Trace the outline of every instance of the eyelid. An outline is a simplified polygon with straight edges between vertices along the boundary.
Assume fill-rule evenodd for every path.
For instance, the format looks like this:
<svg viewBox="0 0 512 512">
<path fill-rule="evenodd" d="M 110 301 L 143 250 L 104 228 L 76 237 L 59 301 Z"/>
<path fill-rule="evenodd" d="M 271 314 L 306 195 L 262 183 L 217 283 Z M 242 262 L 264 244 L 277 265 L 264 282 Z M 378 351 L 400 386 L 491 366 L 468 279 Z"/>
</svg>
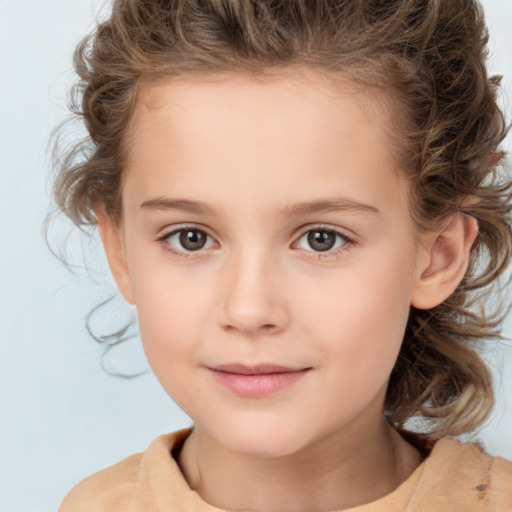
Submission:
<svg viewBox="0 0 512 512">
<path fill-rule="evenodd" d="M 324 258 L 335 257 L 342 252 L 346 251 L 357 243 L 354 235 L 348 235 L 345 229 L 321 223 L 319 224 L 312 224 L 301 227 L 298 235 L 294 237 L 294 241 L 292 242 L 291 247 L 306 252 L 312 253 L 316 259 L 320 258 L 320 259 Z M 315 231 L 328 231 L 340 236 L 345 242 L 339 246 L 323 252 L 319 251 L 303 249 L 295 247 L 302 238 L 310 232 Z"/>
<path fill-rule="evenodd" d="M 338 247 L 324 252 L 311 250 L 299 249 L 314 254 L 316 258 L 322 259 L 323 258 L 336 257 L 339 253 L 347 251 L 350 247 L 346 246 L 353 246 L 357 244 L 356 236 L 351 234 L 347 234 L 348 229 L 321 223 L 302 226 L 293 240 L 291 247 L 294 248 L 300 239 L 310 232 L 316 230 L 323 230 L 332 232 L 344 239 L 345 243 Z M 212 239 L 216 247 L 220 246 L 216 237 L 211 234 L 210 229 L 198 223 L 184 223 L 165 227 L 157 236 L 156 241 L 160 242 L 167 251 L 179 257 L 188 258 L 198 256 L 206 251 L 202 248 L 194 251 L 181 250 L 172 246 L 166 242 L 172 235 L 188 229 L 201 231 L 205 233 L 207 237 Z"/>
<path fill-rule="evenodd" d="M 187 223 L 170 226 L 165 228 L 157 236 L 156 241 L 161 243 L 167 251 L 179 256 L 186 258 L 187 257 L 194 257 L 194 255 L 198 255 L 208 249 L 210 249 L 210 247 L 198 249 L 197 251 L 188 251 L 184 249 L 182 250 L 171 245 L 167 241 L 170 237 L 182 231 L 191 230 L 196 230 L 205 233 L 207 237 L 211 239 L 218 248 L 219 244 L 216 238 L 212 235 L 208 229 L 200 224 Z"/>
<path fill-rule="evenodd" d="M 303 226 L 296 231 L 297 233 L 293 240 L 297 240 L 306 234 L 311 231 L 317 230 L 321 230 L 330 231 L 338 234 L 346 240 L 354 243 L 356 242 L 357 236 L 349 230 L 345 228 L 324 223 L 319 223 L 315 224 L 310 224 Z"/>
<path fill-rule="evenodd" d="M 197 223 L 188 223 L 184 223 L 174 224 L 170 226 L 167 226 L 159 230 L 159 233 L 155 236 L 157 236 L 156 240 L 164 239 L 169 236 L 177 232 L 188 229 L 201 231 L 205 233 L 213 239 L 216 239 L 216 237 L 212 235 L 209 228 L 201 224 Z"/>
</svg>

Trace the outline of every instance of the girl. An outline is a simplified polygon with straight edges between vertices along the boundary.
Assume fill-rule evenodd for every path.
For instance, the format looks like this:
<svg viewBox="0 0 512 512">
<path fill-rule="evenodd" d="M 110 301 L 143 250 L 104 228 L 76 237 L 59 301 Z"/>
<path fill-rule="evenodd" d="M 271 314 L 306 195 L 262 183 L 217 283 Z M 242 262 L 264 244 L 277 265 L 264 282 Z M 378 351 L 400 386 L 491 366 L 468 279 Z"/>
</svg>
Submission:
<svg viewBox="0 0 512 512">
<path fill-rule="evenodd" d="M 487 291 L 507 269 L 512 249 L 510 186 L 498 174 L 503 155 L 497 148 L 507 132 L 495 100 L 498 80 L 487 76 L 484 62 L 487 37 L 480 5 L 476 1 L 398 0 L 115 0 L 110 18 L 78 47 L 75 60 L 80 77 L 78 114 L 84 119 L 90 138 L 86 152 L 72 151 L 60 170 L 55 189 L 58 205 L 78 226 L 98 226 L 114 278 L 124 298 L 136 306 L 142 342 L 152 369 L 167 392 L 195 422 L 193 428 L 158 437 L 143 454 L 134 455 L 82 481 L 64 498 L 60 511 L 321 511 L 512 510 L 512 464 L 449 437 L 473 430 L 485 420 L 493 404 L 489 372 L 474 348 L 480 339 L 499 336 L 500 314 L 485 307 Z M 411 433 L 411 418 L 421 422 L 428 435 Z"/>
</svg>

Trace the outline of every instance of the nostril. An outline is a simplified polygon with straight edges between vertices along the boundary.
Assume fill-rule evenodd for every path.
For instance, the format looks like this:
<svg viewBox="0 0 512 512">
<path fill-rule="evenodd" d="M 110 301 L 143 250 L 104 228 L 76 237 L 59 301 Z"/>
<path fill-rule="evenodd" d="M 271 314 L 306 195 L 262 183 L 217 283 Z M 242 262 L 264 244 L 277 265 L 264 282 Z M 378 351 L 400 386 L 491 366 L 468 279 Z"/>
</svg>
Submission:
<svg viewBox="0 0 512 512">
<path fill-rule="evenodd" d="M 262 334 L 263 333 L 272 334 L 280 330 L 277 324 L 268 324 L 264 324 L 257 326 L 253 328 L 248 327 L 247 325 L 244 327 L 240 325 L 232 324 L 227 324 L 224 326 L 226 330 L 231 331 L 240 331 L 251 332 L 254 334 L 258 333 Z"/>
</svg>

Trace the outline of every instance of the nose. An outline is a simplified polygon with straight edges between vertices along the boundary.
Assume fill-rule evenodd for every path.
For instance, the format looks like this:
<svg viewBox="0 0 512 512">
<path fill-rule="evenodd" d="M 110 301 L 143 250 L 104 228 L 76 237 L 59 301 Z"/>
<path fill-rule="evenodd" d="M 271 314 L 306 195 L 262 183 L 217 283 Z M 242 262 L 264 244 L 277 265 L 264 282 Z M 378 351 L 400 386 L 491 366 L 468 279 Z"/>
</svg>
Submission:
<svg viewBox="0 0 512 512">
<path fill-rule="evenodd" d="M 283 285 L 283 275 L 279 265 L 263 255 L 258 255 L 254 251 L 252 254 L 234 255 L 226 265 L 222 287 L 223 291 L 220 312 L 220 323 L 224 329 L 236 331 L 247 335 L 270 334 L 276 334 L 285 330 L 289 322 L 289 313 L 285 298 L 285 291 Z"/>
</svg>

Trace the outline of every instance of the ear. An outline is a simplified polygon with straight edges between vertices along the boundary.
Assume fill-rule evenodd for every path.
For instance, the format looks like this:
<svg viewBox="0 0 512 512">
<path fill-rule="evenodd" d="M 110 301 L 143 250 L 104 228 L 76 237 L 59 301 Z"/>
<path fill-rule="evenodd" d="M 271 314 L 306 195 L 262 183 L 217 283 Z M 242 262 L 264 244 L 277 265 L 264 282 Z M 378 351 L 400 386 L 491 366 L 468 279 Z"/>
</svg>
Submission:
<svg viewBox="0 0 512 512">
<path fill-rule="evenodd" d="M 97 221 L 100 234 L 104 247 L 112 274 L 122 295 L 129 303 L 134 304 L 133 295 L 130 276 L 125 257 L 122 239 L 122 234 L 106 211 L 104 205 L 99 205 L 95 210 L 95 214 Z"/>
<path fill-rule="evenodd" d="M 458 212 L 449 218 L 442 231 L 433 233 L 426 247 L 427 254 L 425 260 L 428 262 L 419 269 L 419 274 L 412 297 L 411 305 L 419 309 L 430 309 L 440 304 L 453 293 L 463 278 L 469 265 L 469 259 L 472 246 L 478 234 L 478 224 L 476 219 L 469 215 Z"/>
</svg>

